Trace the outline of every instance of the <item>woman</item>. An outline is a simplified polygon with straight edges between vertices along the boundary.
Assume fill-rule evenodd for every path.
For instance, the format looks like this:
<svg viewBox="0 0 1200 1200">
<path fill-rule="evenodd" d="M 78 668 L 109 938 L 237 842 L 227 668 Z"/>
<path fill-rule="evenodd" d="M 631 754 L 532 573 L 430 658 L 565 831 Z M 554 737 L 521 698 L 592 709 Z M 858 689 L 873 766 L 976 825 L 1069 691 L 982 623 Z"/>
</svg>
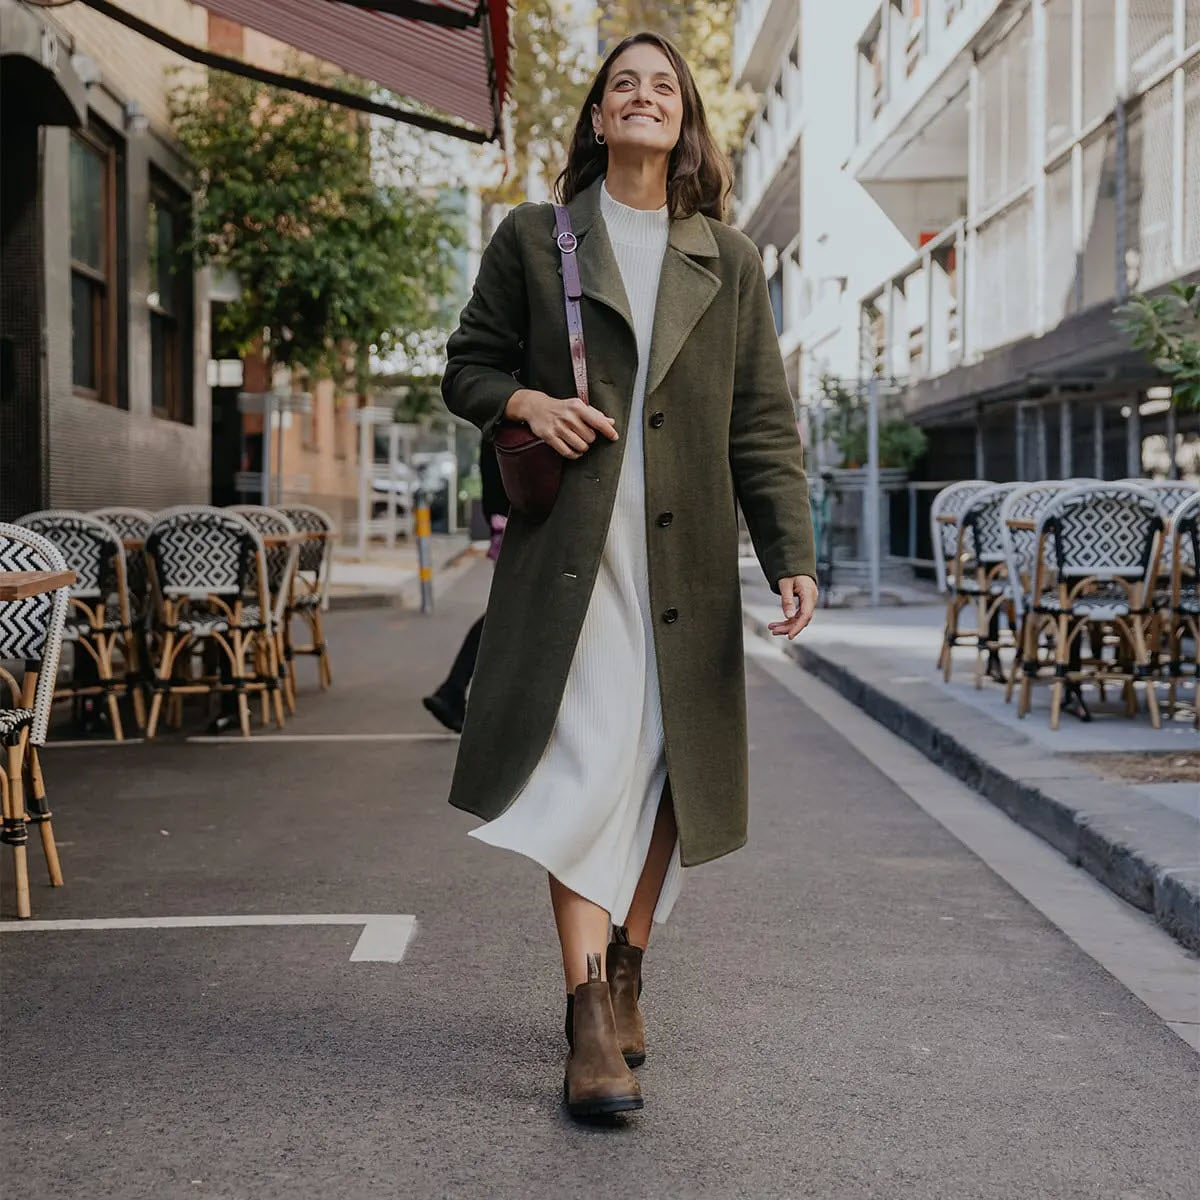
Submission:
<svg viewBox="0 0 1200 1200">
<path fill-rule="evenodd" d="M 721 221 L 729 179 L 688 66 L 668 40 L 647 32 L 623 40 L 604 61 L 582 109 L 558 188 L 576 234 L 591 407 L 575 397 L 554 218 L 549 205 L 521 205 L 502 221 L 482 258 L 474 291 L 449 342 L 443 391 L 447 406 L 491 436 L 501 419 L 523 421 L 567 460 L 557 504 L 541 526 L 513 513 L 497 567 L 450 802 L 489 821 L 473 836 L 530 856 L 547 869 L 567 988 L 566 1103 L 573 1116 L 587 1116 L 643 1107 L 640 1088 L 629 1067 L 644 1060 L 644 1027 L 638 1004 L 642 960 L 653 921 L 667 919 L 685 868 L 733 851 L 746 839 L 747 759 L 736 499 L 741 503 L 761 564 L 784 609 L 772 632 L 794 638 L 812 617 L 817 597 L 807 483 L 763 272 L 754 244 Z"/>
</svg>

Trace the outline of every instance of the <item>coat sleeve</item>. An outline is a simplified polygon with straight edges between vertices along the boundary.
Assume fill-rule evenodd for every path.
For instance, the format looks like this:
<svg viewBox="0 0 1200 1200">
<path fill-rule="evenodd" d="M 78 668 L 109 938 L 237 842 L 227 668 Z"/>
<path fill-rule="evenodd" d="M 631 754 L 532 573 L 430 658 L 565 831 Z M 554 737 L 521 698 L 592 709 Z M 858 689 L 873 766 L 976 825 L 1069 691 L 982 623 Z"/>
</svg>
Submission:
<svg viewBox="0 0 1200 1200">
<path fill-rule="evenodd" d="M 761 566 L 772 589 L 778 593 L 780 579 L 797 575 L 816 577 L 813 531 L 802 443 L 797 430 L 792 401 L 780 352 L 765 278 L 758 255 L 750 251 L 740 273 L 737 338 L 730 436 L 730 460 L 736 492 Z"/>
<path fill-rule="evenodd" d="M 515 210 L 503 218 L 482 255 L 472 294 L 460 315 L 458 327 L 447 341 L 447 363 L 442 382 L 442 396 L 449 411 L 475 424 L 487 439 L 492 437 L 512 394 L 523 386 L 515 374 L 522 368 L 528 309 L 524 274 Z"/>
</svg>

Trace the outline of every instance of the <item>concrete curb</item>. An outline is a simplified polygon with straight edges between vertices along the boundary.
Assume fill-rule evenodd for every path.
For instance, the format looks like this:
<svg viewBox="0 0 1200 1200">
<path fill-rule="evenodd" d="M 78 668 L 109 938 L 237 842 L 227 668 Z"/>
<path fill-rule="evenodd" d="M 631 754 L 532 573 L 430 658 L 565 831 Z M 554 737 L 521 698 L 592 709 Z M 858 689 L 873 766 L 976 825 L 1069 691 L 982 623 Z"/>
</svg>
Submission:
<svg viewBox="0 0 1200 1200">
<path fill-rule="evenodd" d="M 329 611 L 347 611 L 393 607 L 404 609 L 420 609 L 418 578 L 416 572 L 411 572 L 398 586 L 387 588 L 363 588 L 357 591 L 330 594 Z M 484 560 L 483 556 L 476 553 L 468 546 L 457 552 L 445 562 L 436 567 L 434 576 L 435 602 L 438 590 L 454 583 L 471 567 Z"/>
<path fill-rule="evenodd" d="M 836 658 L 827 648 L 800 641 L 782 644 L 791 659 L 974 789 L 1024 827 L 1037 834 L 1119 896 L 1145 912 L 1188 949 L 1200 952 L 1200 838 L 1194 821 L 1147 798 L 1126 785 L 1087 774 L 1078 764 L 1048 754 L 1030 739 L 951 699 L 932 682 L 906 686 L 901 697 L 871 682 L 880 675 L 878 656 L 853 646 L 838 645 Z M 745 609 L 746 629 L 779 644 L 768 632 L 766 620 Z"/>
</svg>

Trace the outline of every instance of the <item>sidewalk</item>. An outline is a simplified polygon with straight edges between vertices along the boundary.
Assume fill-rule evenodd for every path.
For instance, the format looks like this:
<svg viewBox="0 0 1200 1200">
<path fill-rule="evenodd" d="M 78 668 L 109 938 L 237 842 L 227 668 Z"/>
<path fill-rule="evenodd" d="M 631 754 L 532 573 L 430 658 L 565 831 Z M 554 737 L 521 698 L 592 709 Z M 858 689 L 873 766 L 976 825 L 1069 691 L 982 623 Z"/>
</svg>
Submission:
<svg viewBox="0 0 1200 1200">
<path fill-rule="evenodd" d="M 420 608 L 419 566 L 416 543 L 398 537 L 395 548 L 389 549 L 381 543 L 370 544 L 366 559 L 358 557 L 356 546 L 336 546 L 330 585 L 330 608 L 336 610 L 395 605 Z M 462 534 L 436 534 L 430 539 L 434 576 L 435 593 L 482 556 L 483 551 L 473 550 L 468 535 Z"/>
<path fill-rule="evenodd" d="M 956 648 L 951 683 L 945 684 L 936 668 L 944 610 L 940 603 L 878 609 L 821 609 L 809 629 L 785 649 L 795 662 L 834 687 L 885 726 L 977 790 L 1018 822 L 1035 832 L 1130 903 L 1147 912 L 1187 947 L 1200 951 L 1200 788 L 1195 781 L 1200 745 L 1189 711 L 1173 721 L 1154 731 L 1143 710 L 1136 719 L 1125 718 L 1118 694 L 1105 705 L 1088 697 L 1094 719 L 1087 724 L 1065 713 L 1057 731 L 1049 729 L 1049 688 L 1036 686 L 1030 715 L 1019 720 L 1015 704 L 1005 705 L 1002 686 L 988 680 L 978 691 L 971 680 L 974 650 Z M 778 601 L 762 586 L 746 586 L 744 610 L 748 629 L 769 639 L 766 624 L 779 618 Z M 1121 775 L 1155 777 L 1178 775 L 1178 782 L 1126 782 Z M 1145 772 L 1135 769 L 1142 761 L 1156 764 Z"/>
</svg>

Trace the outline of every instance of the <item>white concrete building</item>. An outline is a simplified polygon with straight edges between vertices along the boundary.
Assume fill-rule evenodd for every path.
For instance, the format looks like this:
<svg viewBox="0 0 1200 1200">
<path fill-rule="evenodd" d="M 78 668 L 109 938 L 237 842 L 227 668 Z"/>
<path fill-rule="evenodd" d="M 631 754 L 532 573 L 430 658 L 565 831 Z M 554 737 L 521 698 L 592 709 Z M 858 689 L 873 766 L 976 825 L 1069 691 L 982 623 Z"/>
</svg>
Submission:
<svg viewBox="0 0 1200 1200">
<path fill-rule="evenodd" d="M 822 368 L 843 376 L 879 374 L 902 384 L 904 408 L 931 436 L 927 473 L 938 479 L 977 474 L 999 479 L 1081 474 L 1111 477 L 1200 467 L 1196 416 L 1177 416 L 1153 388 L 1162 383 L 1127 347 L 1113 325 L 1112 308 L 1133 290 L 1150 290 L 1200 270 L 1200 0 L 742 0 L 734 72 L 764 95 L 739 164 L 738 221 L 765 251 L 785 353 L 801 400 L 811 401 Z"/>
</svg>

